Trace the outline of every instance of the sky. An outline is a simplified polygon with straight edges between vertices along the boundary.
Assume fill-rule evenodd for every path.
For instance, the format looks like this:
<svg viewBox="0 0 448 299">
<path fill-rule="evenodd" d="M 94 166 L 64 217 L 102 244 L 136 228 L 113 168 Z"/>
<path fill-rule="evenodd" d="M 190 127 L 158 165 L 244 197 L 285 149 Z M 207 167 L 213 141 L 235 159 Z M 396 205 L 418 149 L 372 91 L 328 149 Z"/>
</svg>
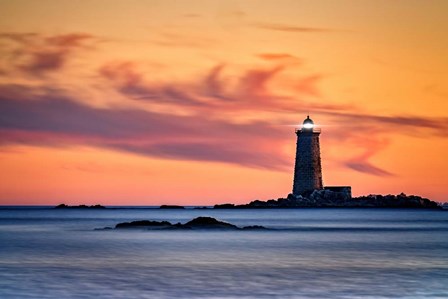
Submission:
<svg viewBox="0 0 448 299">
<path fill-rule="evenodd" d="M 441 202 L 448 201 L 448 25 L 448 1 L 424 0 L 368 1 L 362 0 L 320 1 L 279 0 L 271 1 L 194 1 L 94 0 L 90 1 L 42 0 L 38 1 L 0 0 L 0 205 L 102 204 L 107 205 L 157 205 L 161 204 L 210 205 L 227 202 L 238 203 L 282 197 L 291 192 L 296 142 L 295 130 L 309 114 L 322 131 L 320 138 L 324 185 L 351 185 L 354 196 L 373 194 L 415 194 Z"/>
</svg>

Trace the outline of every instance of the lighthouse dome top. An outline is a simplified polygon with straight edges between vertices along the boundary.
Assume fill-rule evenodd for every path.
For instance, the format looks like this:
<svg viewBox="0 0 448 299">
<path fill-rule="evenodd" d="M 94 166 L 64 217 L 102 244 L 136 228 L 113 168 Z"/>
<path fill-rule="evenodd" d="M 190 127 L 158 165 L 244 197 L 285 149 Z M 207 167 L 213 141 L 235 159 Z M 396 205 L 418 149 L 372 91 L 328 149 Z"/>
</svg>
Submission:
<svg viewBox="0 0 448 299">
<path fill-rule="evenodd" d="M 310 119 L 309 114 L 305 120 L 304 120 L 303 124 L 303 128 L 308 129 L 312 129 L 314 127 L 314 123 L 312 119 Z"/>
</svg>

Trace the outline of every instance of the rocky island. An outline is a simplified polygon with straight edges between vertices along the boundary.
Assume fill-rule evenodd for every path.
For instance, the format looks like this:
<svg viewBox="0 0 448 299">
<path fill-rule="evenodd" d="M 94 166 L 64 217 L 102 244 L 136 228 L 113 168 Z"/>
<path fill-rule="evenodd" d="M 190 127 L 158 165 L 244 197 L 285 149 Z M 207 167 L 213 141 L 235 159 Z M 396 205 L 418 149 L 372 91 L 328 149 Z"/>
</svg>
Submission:
<svg viewBox="0 0 448 299">
<path fill-rule="evenodd" d="M 358 197 L 352 197 L 352 187 L 347 185 L 331 186 L 324 186 L 320 150 L 320 140 L 321 128 L 317 127 L 308 114 L 301 127 L 296 129 L 297 142 L 292 193 L 285 198 L 281 198 L 264 201 L 256 200 L 246 204 L 237 205 L 228 203 L 215 205 L 213 209 L 243 209 L 266 208 L 401 208 L 424 209 L 443 209 L 440 205 L 435 202 L 428 199 L 413 195 L 409 196 L 403 193 L 396 195 L 370 195 Z"/>
<path fill-rule="evenodd" d="M 223 204 L 215 205 L 213 209 L 246 209 L 269 208 L 401 208 L 424 209 L 443 209 L 437 203 L 428 199 L 419 196 L 409 195 L 402 193 L 398 195 L 371 195 L 356 197 L 352 197 L 346 193 L 342 192 L 336 192 L 324 189 L 322 190 L 315 190 L 303 195 L 296 195 L 290 194 L 285 198 L 272 199 L 267 201 L 256 200 L 246 204 L 237 205 L 231 204 Z"/>
</svg>

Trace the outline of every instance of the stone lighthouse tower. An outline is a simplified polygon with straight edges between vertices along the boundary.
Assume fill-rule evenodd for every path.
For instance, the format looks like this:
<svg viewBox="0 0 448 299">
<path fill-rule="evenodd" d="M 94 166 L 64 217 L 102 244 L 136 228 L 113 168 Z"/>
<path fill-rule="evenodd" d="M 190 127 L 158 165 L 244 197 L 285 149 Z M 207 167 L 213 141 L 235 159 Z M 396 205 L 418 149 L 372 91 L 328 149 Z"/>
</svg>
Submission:
<svg viewBox="0 0 448 299">
<path fill-rule="evenodd" d="M 316 129 L 314 126 L 314 122 L 307 116 L 303 123 L 302 128 L 296 130 L 297 138 L 297 144 L 293 188 L 293 195 L 301 195 L 317 190 L 323 189 L 322 174 L 319 139 L 320 129 Z"/>
</svg>

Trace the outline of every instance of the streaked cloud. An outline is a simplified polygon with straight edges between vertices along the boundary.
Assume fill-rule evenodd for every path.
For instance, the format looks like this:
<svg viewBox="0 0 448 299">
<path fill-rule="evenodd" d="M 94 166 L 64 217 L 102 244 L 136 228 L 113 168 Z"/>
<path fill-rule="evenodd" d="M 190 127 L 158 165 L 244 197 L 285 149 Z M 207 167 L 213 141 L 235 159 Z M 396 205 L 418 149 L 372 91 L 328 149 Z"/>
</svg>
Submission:
<svg viewBox="0 0 448 299">
<path fill-rule="evenodd" d="M 0 38 L 6 45 L 2 51 L 5 56 L 5 62 L 8 67 L 3 71 L 8 72 L 12 72 L 19 70 L 31 75 L 38 76 L 43 75 L 49 72 L 59 70 L 65 66 L 70 57 L 76 50 L 87 47 L 92 47 L 92 41 L 99 41 L 96 37 L 86 33 L 70 33 L 66 34 L 45 36 L 37 33 L 1 33 Z"/>
<path fill-rule="evenodd" d="M 233 163 L 247 166 L 280 169 L 289 165 L 277 147 L 285 133 L 282 129 L 263 122 L 255 122 L 240 124 L 211 119 L 206 116 L 183 116 L 157 113 L 133 109 L 103 109 L 91 107 L 66 97 L 49 94 L 33 97 L 25 93 L 20 100 L 7 98 L 3 93 L 0 97 L 0 108 L 3 113 L 0 117 L 0 141 L 3 145 L 12 143 L 51 146 L 63 146 L 81 144 L 112 149 L 145 155 L 169 158 Z M 251 149 L 257 144 L 257 152 Z"/>
<path fill-rule="evenodd" d="M 276 61 L 293 60 L 299 63 L 301 60 L 295 56 L 287 53 L 259 53 L 261 54 L 257 54 L 256 56 L 264 60 L 269 61 Z"/>
<path fill-rule="evenodd" d="M 358 172 L 360 172 L 369 174 L 377 176 L 394 176 L 392 173 L 378 167 L 377 167 L 366 161 L 350 161 L 345 164 L 345 165 L 350 168 Z"/>
<path fill-rule="evenodd" d="M 214 47 L 219 44 L 219 41 L 215 39 L 199 35 L 181 34 L 177 32 L 169 31 L 161 33 L 156 37 L 148 41 L 159 46 L 168 47 L 175 47 L 173 48 L 181 47 L 203 49 Z"/>
<path fill-rule="evenodd" d="M 289 94 L 275 88 L 276 81 L 280 81 L 286 70 L 301 70 L 300 58 L 287 53 L 266 52 L 256 55 L 269 64 L 252 66 L 242 70 L 237 74 L 228 75 L 227 70 L 231 67 L 223 63 L 219 63 L 204 71 L 203 75 L 181 81 L 171 80 L 155 81 L 139 66 L 139 62 L 127 60 L 104 63 L 96 70 L 99 77 L 92 77 L 88 83 L 99 85 L 104 90 L 113 89 L 127 99 L 142 102 L 149 109 L 111 107 L 107 108 L 92 107 L 76 93 L 68 93 L 58 90 L 58 86 L 15 84 L 5 84 L 1 86 L 0 109 L 4 112 L 0 119 L 1 144 L 19 143 L 50 146 L 74 145 L 79 144 L 106 148 L 154 157 L 231 163 L 245 166 L 281 169 L 289 165 L 288 158 L 280 149 L 282 144 L 287 144 L 290 140 L 289 131 L 277 124 L 297 122 L 297 115 L 309 113 L 325 115 L 331 122 L 342 125 L 326 137 L 332 142 L 348 140 L 364 153 L 352 157 L 344 162 L 345 166 L 356 171 L 379 176 L 387 176 L 393 174 L 373 164 L 370 159 L 385 149 L 387 144 L 382 147 L 372 146 L 392 134 L 447 137 L 448 132 L 448 118 L 426 118 L 409 115 L 394 116 L 374 115 L 366 113 L 353 104 L 330 103 L 322 96 L 319 86 L 325 76 L 318 73 L 305 73 L 290 81 Z M 43 36 L 31 33 L 21 34 L 2 34 L 0 38 L 25 46 L 39 45 L 29 50 L 19 51 L 20 68 L 30 74 L 37 75 L 62 69 L 71 55 L 76 56 L 77 50 L 91 45 L 96 38 L 88 34 L 77 33 L 49 36 Z M 346 123 L 356 123 L 368 137 L 344 129 Z M 242 121 L 234 115 L 254 115 L 267 112 L 269 117 L 251 118 Z M 153 104 L 169 107 L 162 112 L 151 109 Z M 180 109 L 186 109 L 187 114 L 175 113 Z M 250 150 L 256 145 L 257 151 Z"/>
<path fill-rule="evenodd" d="M 277 31 L 285 32 L 298 33 L 318 33 L 333 32 L 338 30 L 331 29 L 327 28 L 300 26 L 291 25 L 275 23 L 254 23 L 250 26 L 261 29 Z"/>
</svg>

